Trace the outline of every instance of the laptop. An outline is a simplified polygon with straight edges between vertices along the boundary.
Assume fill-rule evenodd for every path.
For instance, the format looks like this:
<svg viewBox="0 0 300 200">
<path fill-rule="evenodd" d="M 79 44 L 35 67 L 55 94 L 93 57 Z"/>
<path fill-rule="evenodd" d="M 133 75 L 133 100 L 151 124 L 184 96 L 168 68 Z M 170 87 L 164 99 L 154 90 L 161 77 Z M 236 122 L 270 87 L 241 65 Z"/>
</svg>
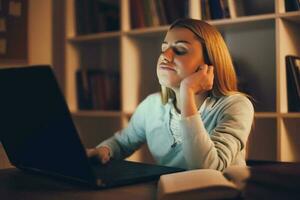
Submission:
<svg viewBox="0 0 300 200">
<path fill-rule="evenodd" d="M 170 167 L 153 165 L 133 162 L 122 160 L 113 160 L 106 164 L 94 163 L 87 157 L 85 149 L 82 143 L 72 120 L 70 112 L 53 73 L 50 66 L 26 66 L 14 68 L 0 69 L 0 140 L 12 165 L 22 170 L 27 170 L 66 178 L 86 183 L 101 188 L 106 188 L 116 186 L 156 180 L 159 179 L 160 175 L 182 171 L 182 169 Z"/>
</svg>

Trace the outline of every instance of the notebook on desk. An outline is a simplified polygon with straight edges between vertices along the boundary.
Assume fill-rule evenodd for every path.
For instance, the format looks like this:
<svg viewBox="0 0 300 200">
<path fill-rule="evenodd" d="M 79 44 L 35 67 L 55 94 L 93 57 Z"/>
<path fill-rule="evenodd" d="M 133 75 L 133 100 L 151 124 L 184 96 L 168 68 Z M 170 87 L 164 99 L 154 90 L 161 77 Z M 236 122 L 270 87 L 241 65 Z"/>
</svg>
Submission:
<svg viewBox="0 0 300 200">
<path fill-rule="evenodd" d="M 95 165 L 90 162 L 71 117 L 69 110 L 52 71 L 50 66 L 27 66 L 27 67 L 4 69 L 0 70 L 0 133 L 0 139 L 11 163 L 18 168 L 28 170 L 54 175 L 87 183 L 102 188 L 121 185 L 153 180 L 157 180 L 162 174 L 174 173 L 183 170 L 176 168 L 168 167 L 138 163 L 126 161 L 112 161 L 104 165 L 99 164 Z"/>
</svg>

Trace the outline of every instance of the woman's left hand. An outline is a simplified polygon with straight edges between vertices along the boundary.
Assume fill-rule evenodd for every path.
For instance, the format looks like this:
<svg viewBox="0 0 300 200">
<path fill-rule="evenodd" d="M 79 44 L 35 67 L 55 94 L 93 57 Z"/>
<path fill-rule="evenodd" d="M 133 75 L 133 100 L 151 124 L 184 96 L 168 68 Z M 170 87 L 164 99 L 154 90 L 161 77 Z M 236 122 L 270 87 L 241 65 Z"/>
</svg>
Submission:
<svg viewBox="0 0 300 200">
<path fill-rule="evenodd" d="M 214 71 L 214 67 L 212 66 L 213 65 L 209 66 L 205 64 L 205 65 L 200 66 L 199 70 L 196 72 L 187 77 L 182 80 L 180 86 L 180 90 L 187 90 L 195 94 L 199 94 L 210 90 L 213 88 L 214 74 L 213 69 Z"/>
</svg>

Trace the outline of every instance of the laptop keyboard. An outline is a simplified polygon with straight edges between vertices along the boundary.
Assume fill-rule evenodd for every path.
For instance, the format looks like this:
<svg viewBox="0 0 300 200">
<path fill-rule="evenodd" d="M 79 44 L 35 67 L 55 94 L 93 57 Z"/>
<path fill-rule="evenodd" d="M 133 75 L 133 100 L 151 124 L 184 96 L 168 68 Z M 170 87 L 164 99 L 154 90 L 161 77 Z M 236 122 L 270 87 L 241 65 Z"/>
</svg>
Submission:
<svg viewBox="0 0 300 200">
<path fill-rule="evenodd" d="M 183 170 L 169 167 L 140 163 L 121 160 L 113 160 L 108 163 L 103 165 L 99 164 L 97 165 L 93 165 L 93 169 L 96 176 L 98 178 L 105 182 L 106 185 L 121 185 L 131 183 L 141 182 L 155 180 L 159 179 L 160 175 L 169 173 L 182 171 Z"/>
</svg>

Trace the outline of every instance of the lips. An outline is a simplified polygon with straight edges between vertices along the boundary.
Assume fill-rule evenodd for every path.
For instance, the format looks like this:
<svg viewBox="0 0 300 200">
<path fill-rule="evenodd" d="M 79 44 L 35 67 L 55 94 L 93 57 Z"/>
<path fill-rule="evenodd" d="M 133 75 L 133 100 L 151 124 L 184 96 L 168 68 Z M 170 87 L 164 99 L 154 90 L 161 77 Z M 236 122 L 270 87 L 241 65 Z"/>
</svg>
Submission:
<svg viewBox="0 0 300 200">
<path fill-rule="evenodd" d="M 160 64 L 159 67 L 160 69 L 165 70 L 172 71 L 176 71 L 175 68 L 175 67 L 168 65 L 164 64 Z"/>
</svg>

